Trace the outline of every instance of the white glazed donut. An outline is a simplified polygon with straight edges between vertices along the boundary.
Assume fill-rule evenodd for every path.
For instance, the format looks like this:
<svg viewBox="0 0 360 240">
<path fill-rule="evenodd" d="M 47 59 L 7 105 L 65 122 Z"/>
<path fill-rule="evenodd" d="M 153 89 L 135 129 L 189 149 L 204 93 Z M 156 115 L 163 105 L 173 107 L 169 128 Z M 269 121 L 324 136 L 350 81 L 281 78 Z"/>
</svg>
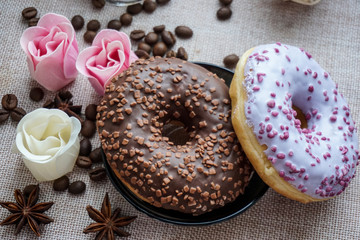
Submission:
<svg viewBox="0 0 360 240">
<path fill-rule="evenodd" d="M 328 73 L 322 69 L 309 53 L 297 47 L 277 43 L 259 46 L 246 52 L 238 63 L 230 91 L 233 107 L 233 124 L 239 139 L 247 155 L 257 172 L 268 185 L 278 192 L 290 198 L 304 203 L 324 200 L 342 193 L 354 176 L 359 157 L 358 144 L 358 139 L 354 123 L 351 117 L 348 105 Z M 303 122 L 307 123 L 307 127 L 303 129 L 293 105 L 299 108 L 306 118 Z"/>
</svg>

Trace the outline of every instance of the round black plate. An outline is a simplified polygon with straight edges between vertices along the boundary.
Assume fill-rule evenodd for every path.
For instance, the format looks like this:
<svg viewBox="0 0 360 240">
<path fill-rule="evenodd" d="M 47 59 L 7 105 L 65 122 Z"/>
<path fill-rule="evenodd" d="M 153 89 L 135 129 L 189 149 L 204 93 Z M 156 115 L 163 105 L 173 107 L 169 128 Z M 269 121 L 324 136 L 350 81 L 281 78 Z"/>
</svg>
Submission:
<svg viewBox="0 0 360 240">
<path fill-rule="evenodd" d="M 109 178 L 112 183 L 125 199 L 137 209 L 149 216 L 164 222 L 180 225 L 194 226 L 207 225 L 221 222 L 229 219 L 242 213 L 257 202 L 265 193 L 267 191 L 268 187 L 254 171 L 254 173 L 245 191 L 245 194 L 238 197 L 234 202 L 226 204 L 225 206 L 208 213 L 197 216 L 194 216 L 190 214 L 186 214 L 179 212 L 156 207 L 140 199 L 127 188 L 116 176 L 109 165 L 104 154 L 103 153 L 103 158 L 106 171 Z M 228 69 L 207 63 L 195 62 L 197 64 L 216 74 L 225 80 L 227 85 L 229 86 L 231 82 L 234 73 Z"/>
</svg>

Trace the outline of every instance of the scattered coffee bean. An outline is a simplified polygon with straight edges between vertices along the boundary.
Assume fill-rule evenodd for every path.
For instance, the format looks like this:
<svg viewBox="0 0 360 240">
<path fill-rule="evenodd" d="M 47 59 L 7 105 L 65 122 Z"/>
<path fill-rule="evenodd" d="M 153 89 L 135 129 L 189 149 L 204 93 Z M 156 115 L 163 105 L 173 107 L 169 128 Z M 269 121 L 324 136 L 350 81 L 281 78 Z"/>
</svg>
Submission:
<svg viewBox="0 0 360 240">
<path fill-rule="evenodd" d="M 84 41 L 90 44 L 94 41 L 93 40 L 95 37 L 97 33 L 93 31 L 86 31 L 84 35 Z"/>
<path fill-rule="evenodd" d="M 92 164 L 92 162 L 90 158 L 85 156 L 78 156 L 77 160 L 76 161 L 76 165 L 81 168 L 91 168 Z"/>
<path fill-rule="evenodd" d="M 99 163 L 103 161 L 102 154 L 102 148 L 100 147 L 95 149 L 90 153 L 89 157 L 93 163 Z"/>
<path fill-rule="evenodd" d="M 145 32 L 142 30 L 133 30 L 130 34 L 130 38 L 133 40 L 137 41 L 140 40 L 145 37 Z"/>
<path fill-rule="evenodd" d="M 225 67 L 230 68 L 234 68 L 238 62 L 239 61 L 239 57 L 235 54 L 231 54 L 227 56 L 223 59 L 223 62 L 225 66 Z"/>
<path fill-rule="evenodd" d="M 156 33 L 160 33 L 165 30 L 165 25 L 159 25 L 154 27 L 153 28 L 154 32 Z"/>
<path fill-rule="evenodd" d="M 75 30 L 79 30 L 83 28 L 84 24 L 84 19 L 83 17 L 79 15 L 75 15 L 71 20 L 71 22 Z"/>
<path fill-rule="evenodd" d="M 141 12 L 142 10 L 142 4 L 138 3 L 137 4 L 131 5 L 127 7 L 126 12 L 130 14 L 135 15 Z"/>
<path fill-rule="evenodd" d="M 150 57 L 149 53 L 143 50 L 139 49 L 140 50 L 136 50 L 135 53 L 138 58 L 142 59 L 146 59 L 150 58 Z"/>
<path fill-rule="evenodd" d="M 166 57 L 169 58 L 176 57 L 176 52 L 172 50 L 171 50 L 166 53 Z"/>
<path fill-rule="evenodd" d="M 103 8 L 105 4 L 105 0 L 92 0 L 92 3 L 95 8 Z"/>
<path fill-rule="evenodd" d="M 88 31 L 91 31 L 96 32 L 100 29 L 101 25 L 99 21 L 95 19 L 92 20 L 91 20 L 87 23 L 87 27 L 86 27 Z"/>
<path fill-rule="evenodd" d="M 18 122 L 26 115 L 26 111 L 23 109 L 19 107 L 18 107 L 14 109 L 10 112 L 10 115 L 11 119 L 17 122 Z"/>
<path fill-rule="evenodd" d="M 167 51 L 167 47 L 165 43 L 163 42 L 159 42 L 157 43 L 156 43 L 153 49 L 153 55 L 156 56 L 160 56 L 160 57 L 164 56 L 164 55 Z"/>
<path fill-rule="evenodd" d="M 71 183 L 68 188 L 68 191 L 73 194 L 79 194 L 85 191 L 86 189 L 86 184 L 84 182 L 80 181 L 76 181 L 72 183 Z"/>
<path fill-rule="evenodd" d="M 58 94 L 59 97 L 64 101 L 72 99 L 73 97 L 72 93 L 69 91 L 60 91 Z"/>
<path fill-rule="evenodd" d="M 219 0 L 222 4 L 226 5 L 230 5 L 232 2 L 232 0 Z"/>
<path fill-rule="evenodd" d="M 24 9 L 23 8 L 22 14 L 23 18 L 24 18 L 28 20 L 32 18 L 36 17 L 37 13 L 37 9 L 33 7 L 29 7 Z"/>
<path fill-rule="evenodd" d="M 230 8 L 228 7 L 221 7 L 217 12 L 217 18 L 220 20 L 226 20 L 230 18 L 232 14 L 232 12 Z"/>
<path fill-rule="evenodd" d="M 65 175 L 61 177 L 55 180 L 54 179 L 53 185 L 53 189 L 56 191 L 66 191 L 64 190 L 68 189 L 69 185 L 70 182 L 68 177 Z"/>
<path fill-rule="evenodd" d="M 145 0 L 143 3 L 143 10 L 148 13 L 151 13 L 155 11 L 157 7 L 157 4 L 151 0 Z"/>
<path fill-rule="evenodd" d="M 17 97 L 13 94 L 7 94 L 3 96 L 2 99 L 1 103 L 3 108 L 7 110 L 12 110 L 16 108 L 18 103 L 18 101 Z"/>
<path fill-rule="evenodd" d="M 105 179 L 106 177 L 106 172 L 105 168 L 101 167 L 97 167 L 89 171 L 89 176 L 91 180 L 96 181 L 100 181 Z"/>
<path fill-rule="evenodd" d="M 39 20 L 39 18 L 33 17 L 35 18 L 31 18 L 28 22 L 28 26 L 30 27 L 37 26 L 37 24 Z"/>
<path fill-rule="evenodd" d="M 54 103 L 52 100 L 48 99 L 48 101 L 47 99 L 43 105 L 44 108 L 49 108 L 47 109 L 53 108 L 55 104 Z"/>
<path fill-rule="evenodd" d="M 116 19 L 109 21 L 108 26 L 107 24 L 107 28 L 112 29 L 119 31 L 122 26 L 120 21 Z"/>
<path fill-rule="evenodd" d="M 158 42 L 158 36 L 155 32 L 152 32 L 148 33 L 145 37 L 145 39 L 144 39 L 147 44 L 152 45 L 153 45 Z"/>
<path fill-rule="evenodd" d="M 175 28 L 175 33 L 178 37 L 183 38 L 191 38 L 193 34 L 192 28 L 191 30 L 189 27 L 185 26 L 179 26 Z"/>
<path fill-rule="evenodd" d="M 177 52 L 176 57 L 181 59 L 184 60 L 188 60 L 188 55 L 186 51 L 183 47 L 180 47 Z"/>
<path fill-rule="evenodd" d="M 84 156 L 88 156 L 92 150 L 92 146 L 90 140 L 86 138 L 85 138 L 80 141 L 80 148 L 79 155 Z"/>
<path fill-rule="evenodd" d="M 3 109 L 0 109 L 0 123 L 4 122 L 9 118 L 10 114 L 7 110 Z"/>
<path fill-rule="evenodd" d="M 44 96 L 44 92 L 41 88 L 37 87 L 35 87 L 30 90 L 30 95 L 29 93 L 30 99 L 31 99 L 36 102 L 38 102 L 42 100 Z"/>
<path fill-rule="evenodd" d="M 156 3 L 160 5 L 163 5 L 168 3 L 169 2 L 171 1 L 169 0 L 156 0 Z"/>
<path fill-rule="evenodd" d="M 132 15 L 128 13 L 125 13 L 120 16 L 120 22 L 123 24 L 121 25 L 128 26 L 132 23 Z"/>
<path fill-rule="evenodd" d="M 173 33 L 169 31 L 163 31 L 161 34 L 162 39 L 165 44 L 170 47 L 174 45 L 176 41 L 176 39 Z"/>
<path fill-rule="evenodd" d="M 89 138 L 93 136 L 96 130 L 96 127 L 95 122 L 89 120 L 85 120 L 83 124 L 82 125 L 81 133 L 85 138 Z"/>
<path fill-rule="evenodd" d="M 148 44 L 144 42 L 140 42 L 138 45 L 138 50 L 142 50 L 147 52 L 148 53 L 152 52 L 151 51 L 151 46 Z"/>
<path fill-rule="evenodd" d="M 27 185 L 23 190 L 23 192 L 22 192 L 26 199 L 30 196 L 31 192 L 37 187 L 37 185 L 31 184 L 29 185 Z"/>
<path fill-rule="evenodd" d="M 97 110 L 97 105 L 95 104 L 90 104 L 86 107 L 85 111 L 85 115 L 88 120 L 96 121 L 94 120 L 96 120 Z"/>
</svg>

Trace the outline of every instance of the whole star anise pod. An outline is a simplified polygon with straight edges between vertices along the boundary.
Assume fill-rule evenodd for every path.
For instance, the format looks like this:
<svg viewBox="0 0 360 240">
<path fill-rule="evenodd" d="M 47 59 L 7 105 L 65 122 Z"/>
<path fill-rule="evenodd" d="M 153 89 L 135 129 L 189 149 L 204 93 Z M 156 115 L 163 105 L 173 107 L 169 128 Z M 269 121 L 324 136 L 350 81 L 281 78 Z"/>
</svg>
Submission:
<svg viewBox="0 0 360 240">
<path fill-rule="evenodd" d="M 31 192 L 28 197 L 17 188 L 14 192 L 14 196 L 17 203 L 9 202 L 0 202 L 1 206 L 9 210 L 12 214 L 0 223 L 0 225 L 5 225 L 16 224 L 15 235 L 19 233 L 24 225 L 27 223 L 30 227 L 33 232 L 38 236 L 40 236 L 39 228 L 39 224 L 42 223 L 47 224 L 54 221 L 53 219 L 42 213 L 51 208 L 54 202 L 45 202 L 36 204 L 38 200 L 39 194 L 39 186 L 37 185 Z"/>
<path fill-rule="evenodd" d="M 129 233 L 122 230 L 119 227 L 127 226 L 136 219 L 136 216 L 131 216 L 119 217 L 121 209 L 120 208 L 116 208 L 112 215 L 111 212 L 111 205 L 109 200 L 108 193 L 106 193 L 102 205 L 101 212 L 97 210 L 90 206 L 87 206 L 86 209 L 88 211 L 88 215 L 97 223 L 92 223 L 87 227 L 85 228 L 83 232 L 86 233 L 98 232 L 95 239 L 100 240 L 104 238 L 110 240 L 116 239 L 114 233 L 120 237 L 126 237 L 130 235 Z"/>
<path fill-rule="evenodd" d="M 71 100 L 73 96 L 69 91 L 65 91 L 67 92 L 60 92 L 56 94 L 54 101 L 54 106 L 59 109 L 63 111 L 69 115 L 69 116 L 73 116 L 77 118 L 80 122 L 83 122 L 83 120 L 80 116 L 82 107 L 81 105 L 73 105 L 73 103 Z"/>
</svg>

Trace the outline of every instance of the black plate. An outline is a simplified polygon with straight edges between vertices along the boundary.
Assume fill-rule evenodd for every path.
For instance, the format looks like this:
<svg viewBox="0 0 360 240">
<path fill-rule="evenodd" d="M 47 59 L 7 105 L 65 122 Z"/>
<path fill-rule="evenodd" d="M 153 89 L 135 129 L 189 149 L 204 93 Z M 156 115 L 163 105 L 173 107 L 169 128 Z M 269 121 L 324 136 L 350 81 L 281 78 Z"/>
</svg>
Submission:
<svg viewBox="0 0 360 240">
<path fill-rule="evenodd" d="M 138 210 L 148 215 L 149 216 L 164 222 L 180 225 L 194 226 L 207 225 L 221 222 L 229 219 L 242 213 L 257 202 L 265 193 L 267 191 L 268 187 L 254 171 L 254 173 L 245 191 L 245 194 L 238 197 L 234 202 L 226 204 L 225 206 L 208 213 L 197 216 L 194 216 L 190 214 L 186 214 L 179 212 L 156 207 L 140 199 L 127 188 L 116 176 L 107 162 L 104 153 L 103 156 L 104 164 L 108 176 L 112 183 L 125 199 Z M 207 63 L 195 62 L 197 64 L 216 74 L 225 80 L 227 85 L 229 86 L 231 82 L 234 73 L 228 69 Z"/>
</svg>

